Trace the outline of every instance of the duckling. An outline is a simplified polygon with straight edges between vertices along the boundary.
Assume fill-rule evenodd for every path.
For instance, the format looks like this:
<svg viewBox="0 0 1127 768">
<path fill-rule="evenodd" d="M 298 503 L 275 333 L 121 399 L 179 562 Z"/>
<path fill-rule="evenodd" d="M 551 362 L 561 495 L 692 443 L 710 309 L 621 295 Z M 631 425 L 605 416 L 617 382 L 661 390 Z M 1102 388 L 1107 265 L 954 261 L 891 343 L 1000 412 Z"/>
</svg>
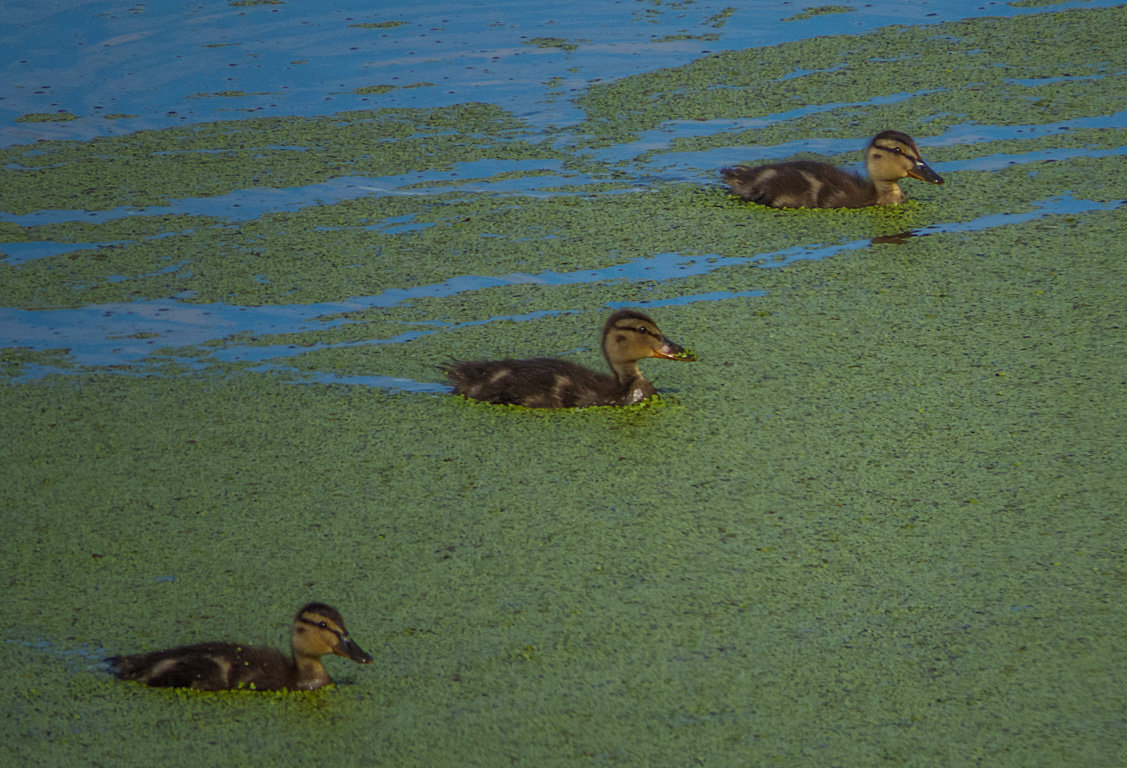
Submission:
<svg viewBox="0 0 1127 768">
<path fill-rule="evenodd" d="M 573 408 L 603 405 L 627 405 L 639 402 L 655 394 L 657 390 L 643 376 L 637 365 L 638 360 L 651 357 L 679 360 L 696 360 L 695 356 L 664 336 L 650 317 L 634 310 L 622 309 L 613 313 L 606 322 L 602 332 L 601 345 L 613 377 L 567 361 L 549 358 L 485 361 L 454 361 L 439 367 L 447 374 L 456 394 L 496 404 L 512 404 L 543 408 Z"/>
<path fill-rule="evenodd" d="M 292 658 L 273 648 L 244 646 L 236 643 L 208 642 L 136 655 L 118 656 L 106 659 L 118 677 L 156 687 L 183 687 L 211 691 L 234 689 L 265 690 L 311 690 L 333 683 L 321 662 L 322 655 L 333 653 L 363 664 L 371 663 L 373 659 L 350 638 L 340 614 L 336 609 L 322 603 L 314 602 L 306 605 L 295 615 L 291 636 Z"/>
<path fill-rule="evenodd" d="M 873 205 L 896 205 L 906 199 L 897 181 L 909 176 L 934 184 L 943 184 L 944 180 L 922 161 L 920 151 L 911 137 L 899 131 L 885 130 L 874 136 L 866 150 L 866 166 L 871 181 L 828 164 L 814 161 L 793 161 L 753 167 L 741 165 L 721 169 L 721 175 L 734 193 L 747 200 L 776 208 L 858 208 Z"/>
</svg>

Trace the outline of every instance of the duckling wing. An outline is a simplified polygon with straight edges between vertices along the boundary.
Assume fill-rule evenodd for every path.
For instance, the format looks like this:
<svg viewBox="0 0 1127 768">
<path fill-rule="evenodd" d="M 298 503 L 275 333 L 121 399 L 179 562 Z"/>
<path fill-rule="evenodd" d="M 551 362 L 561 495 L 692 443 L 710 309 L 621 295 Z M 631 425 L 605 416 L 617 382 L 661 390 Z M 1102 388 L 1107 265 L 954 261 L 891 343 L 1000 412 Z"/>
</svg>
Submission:
<svg viewBox="0 0 1127 768">
<path fill-rule="evenodd" d="M 214 642 L 185 646 L 144 654 L 114 657 L 107 660 L 119 678 L 138 682 L 154 687 L 182 687 L 203 690 L 223 690 L 242 687 L 269 690 L 287 687 L 293 679 L 292 664 L 282 653 L 273 649 L 248 647 L 232 643 Z"/>
<path fill-rule="evenodd" d="M 876 203 L 876 191 L 872 182 L 828 164 L 810 161 L 793 161 L 754 167 L 740 165 L 722 169 L 721 175 L 734 194 L 752 202 L 778 208 L 821 208 L 862 207 Z"/>
<path fill-rule="evenodd" d="M 218 687 L 217 682 L 226 679 L 225 666 L 216 659 L 227 650 L 226 643 L 209 643 L 192 646 L 185 646 L 144 654 L 116 657 L 108 660 L 119 678 L 138 682 L 155 687 L 203 687 L 211 689 Z"/>
<path fill-rule="evenodd" d="M 491 403 L 521 405 L 528 407 L 569 408 L 609 403 L 617 384 L 612 377 L 600 374 L 570 362 L 549 358 L 537 358 L 522 360 L 472 361 L 453 362 L 443 367 L 456 393 Z"/>
</svg>

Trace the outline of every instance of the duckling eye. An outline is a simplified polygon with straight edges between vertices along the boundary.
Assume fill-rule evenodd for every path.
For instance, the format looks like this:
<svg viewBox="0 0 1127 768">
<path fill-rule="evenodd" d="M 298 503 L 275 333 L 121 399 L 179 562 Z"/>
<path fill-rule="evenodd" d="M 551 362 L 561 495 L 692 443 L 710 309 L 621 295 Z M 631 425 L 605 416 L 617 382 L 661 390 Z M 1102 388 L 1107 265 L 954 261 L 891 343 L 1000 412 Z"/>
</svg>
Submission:
<svg viewBox="0 0 1127 768">
<path fill-rule="evenodd" d="M 323 621 L 318 622 L 318 627 L 322 629 L 327 629 L 329 628 L 327 622 Z"/>
</svg>

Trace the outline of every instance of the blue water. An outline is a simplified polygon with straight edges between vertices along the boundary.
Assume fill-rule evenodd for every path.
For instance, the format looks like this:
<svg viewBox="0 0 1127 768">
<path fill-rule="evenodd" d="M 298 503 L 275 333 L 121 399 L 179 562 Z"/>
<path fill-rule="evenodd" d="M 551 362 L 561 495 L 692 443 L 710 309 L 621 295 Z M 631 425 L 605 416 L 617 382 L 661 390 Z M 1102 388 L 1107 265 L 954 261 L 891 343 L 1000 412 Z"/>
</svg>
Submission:
<svg viewBox="0 0 1127 768">
<path fill-rule="evenodd" d="M 773 2 L 744 2 L 727 18 L 728 3 L 703 0 L 689 4 L 621 2 L 525 3 L 404 3 L 338 2 L 326 9 L 298 3 L 234 6 L 227 2 L 118 4 L 94 0 L 79 3 L 3 2 L 0 17 L 0 47 L 9 54 L 0 63 L 0 146 L 25 145 L 43 139 L 79 140 L 178 125 L 266 116 L 309 116 L 380 107 L 435 107 L 474 101 L 499 104 L 547 134 L 578 123 L 584 116 L 574 103 L 590 84 L 687 63 L 713 52 L 777 44 L 827 34 L 858 34 L 891 24 L 928 24 L 979 16 L 1002 16 L 1117 5 L 1111 0 L 1066 2 L 1043 9 L 935 0 L 866 2 L 848 12 L 787 21 L 806 6 Z M 436 385 L 391 377 L 343 378 L 298 372 L 285 361 L 323 346 L 248 346 L 230 338 L 247 332 L 259 338 L 331 328 L 349 322 L 340 313 L 396 306 L 416 298 L 440 298 L 524 283 L 557 285 L 676 280 L 740 263 L 777 267 L 869 247 L 871 240 L 842 243 L 803 243 L 780 252 L 736 258 L 655 254 L 603 269 L 458 276 L 432 285 L 393 286 L 378 294 L 310 305 L 254 307 L 187 303 L 178 297 L 68 309 L 0 308 L 0 346 L 68 350 L 69 362 L 83 368 L 143 371 L 155 351 L 193 367 L 232 361 L 254 362 L 301 380 L 337 381 L 413 391 L 436 391 Z M 732 133 L 837 108 L 840 104 L 810 104 L 779 114 L 724 121 L 671 121 L 631 142 L 599 150 L 592 156 L 608 168 L 607 179 L 565 170 L 562 163 L 479 160 L 448 169 L 383 177 L 345 177 L 289 189 L 247 188 L 216 197 L 179 199 L 152 209 L 0 211 L 0 220 L 27 226 L 69 221 L 98 222 L 133 216 L 187 214 L 238 222 L 332 202 L 382 195 L 423 195 L 454 190 L 468 194 L 566 195 L 570 186 L 612 181 L 610 169 L 628 170 L 634 179 L 622 195 L 657 181 L 706 181 L 725 163 L 774 159 L 800 151 L 833 154 L 857 150 L 856 138 L 683 153 L 670 150 L 677 138 Z M 926 148 L 1034 138 L 1072 128 L 1127 128 L 1127 112 L 1037 125 L 995 126 L 966 122 L 919 142 Z M 923 228 L 906 236 L 985 229 L 1045 216 L 1098 210 L 1121 205 L 1076 199 L 1066 193 L 1025 210 Z M 1124 154 L 1125 147 L 1042 150 L 933 164 L 937 171 L 987 170 L 1018 164 Z M 0 259 L 13 266 L 111 243 L 0 243 Z M 400 344 L 453 327 L 438 321 L 362 344 Z M 755 299 L 758 291 L 682 296 L 656 304 Z M 384 233 L 409 233 L 427 225 L 400 215 L 369 226 Z M 77 116 L 66 122 L 19 122 L 23 114 L 63 112 Z M 533 44 L 538 37 L 572 41 L 576 50 Z M 574 307 L 549 307 L 509 321 L 574 311 Z M 25 367 L 21 380 L 57 370 L 46 365 Z M 916 94 L 907 91 L 870 102 L 891 104 Z M 380 85 L 395 86 L 384 94 L 356 92 Z M 201 357 L 199 345 L 229 339 Z"/>
<path fill-rule="evenodd" d="M 178 3 L 169 1 L 123 4 L 94 0 L 66 3 L 7 0 L 0 15 L 0 48 L 9 53 L 0 69 L 0 123 L 4 144 L 25 143 L 41 138 L 86 138 L 189 123 L 257 116 L 329 114 L 355 108 L 445 106 L 472 100 L 500 104 L 533 123 L 558 126 L 582 119 L 572 100 L 590 83 L 687 63 L 708 53 L 764 46 L 829 34 L 858 34 L 892 24 L 923 24 L 985 16 L 1015 16 L 1043 11 L 999 2 L 966 3 L 959 0 L 880 0 L 848 4 L 854 11 L 788 21 L 807 5 L 763 0 L 740 3 L 725 22 L 716 18 L 733 3 L 703 0 L 690 4 L 584 1 L 548 5 L 518 1 L 399 3 L 354 0 L 321 5 L 297 3 L 234 6 L 227 2 Z M 80 119 L 62 124 L 16 124 L 16 115 L 62 111 L 74 113 Z M 574 53 L 528 44 L 532 39 L 549 37 L 583 42 Z M 1051 10 L 1113 6 L 1113 0 L 1073 1 L 1051 6 Z M 380 95 L 359 95 L 354 90 L 375 85 L 396 85 L 399 89 Z M 718 39 L 660 40 L 671 35 L 699 36 L 714 34 Z M 367 28 L 356 25 L 402 21 L 392 28 Z M 104 114 L 129 114 L 137 117 L 106 121 Z"/>
</svg>

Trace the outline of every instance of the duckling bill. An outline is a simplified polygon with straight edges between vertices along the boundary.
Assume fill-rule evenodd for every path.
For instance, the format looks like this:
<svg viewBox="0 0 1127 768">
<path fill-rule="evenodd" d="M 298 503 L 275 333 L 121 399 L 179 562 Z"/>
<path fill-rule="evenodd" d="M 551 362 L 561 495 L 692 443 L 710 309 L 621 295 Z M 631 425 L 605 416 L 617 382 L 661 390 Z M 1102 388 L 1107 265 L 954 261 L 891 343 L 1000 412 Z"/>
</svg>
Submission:
<svg viewBox="0 0 1127 768">
<path fill-rule="evenodd" d="M 869 180 L 826 163 L 810 161 L 793 161 L 753 167 L 741 165 L 721 169 L 721 175 L 733 193 L 749 201 L 777 208 L 857 208 L 875 205 L 896 205 L 904 201 L 905 197 L 898 182 L 908 176 L 933 184 L 943 184 L 944 180 L 923 161 L 921 154 L 913 139 L 900 131 L 886 130 L 879 133 L 870 141 L 865 153 Z"/>
<path fill-rule="evenodd" d="M 333 683 L 321 661 L 322 655 L 335 654 L 362 664 L 372 663 L 373 659 L 350 638 L 340 613 L 328 605 L 314 602 L 306 605 L 295 616 L 291 632 L 292 658 L 275 649 L 222 642 L 206 642 L 142 654 L 111 657 L 106 660 L 119 678 L 157 687 L 179 687 L 210 691 L 241 689 L 268 691 L 281 690 L 311 690 Z"/>
<path fill-rule="evenodd" d="M 602 350 L 613 375 L 602 374 L 571 362 L 550 358 L 514 360 L 454 361 L 439 367 L 447 374 L 456 394 L 496 404 L 512 404 L 538 408 L 574 408 L 604 405 L 627 405 L 639 402 L 655 394 L 657 390 L 644 377 L 637 364 L 639 360 L 652 357 L 676 360 L 695 360 L 695 356 L 664 336 L 653 319 L 635 310 L 624 309 L 614 312 L 604 324 L 601 341 Z"/>
</svg>

